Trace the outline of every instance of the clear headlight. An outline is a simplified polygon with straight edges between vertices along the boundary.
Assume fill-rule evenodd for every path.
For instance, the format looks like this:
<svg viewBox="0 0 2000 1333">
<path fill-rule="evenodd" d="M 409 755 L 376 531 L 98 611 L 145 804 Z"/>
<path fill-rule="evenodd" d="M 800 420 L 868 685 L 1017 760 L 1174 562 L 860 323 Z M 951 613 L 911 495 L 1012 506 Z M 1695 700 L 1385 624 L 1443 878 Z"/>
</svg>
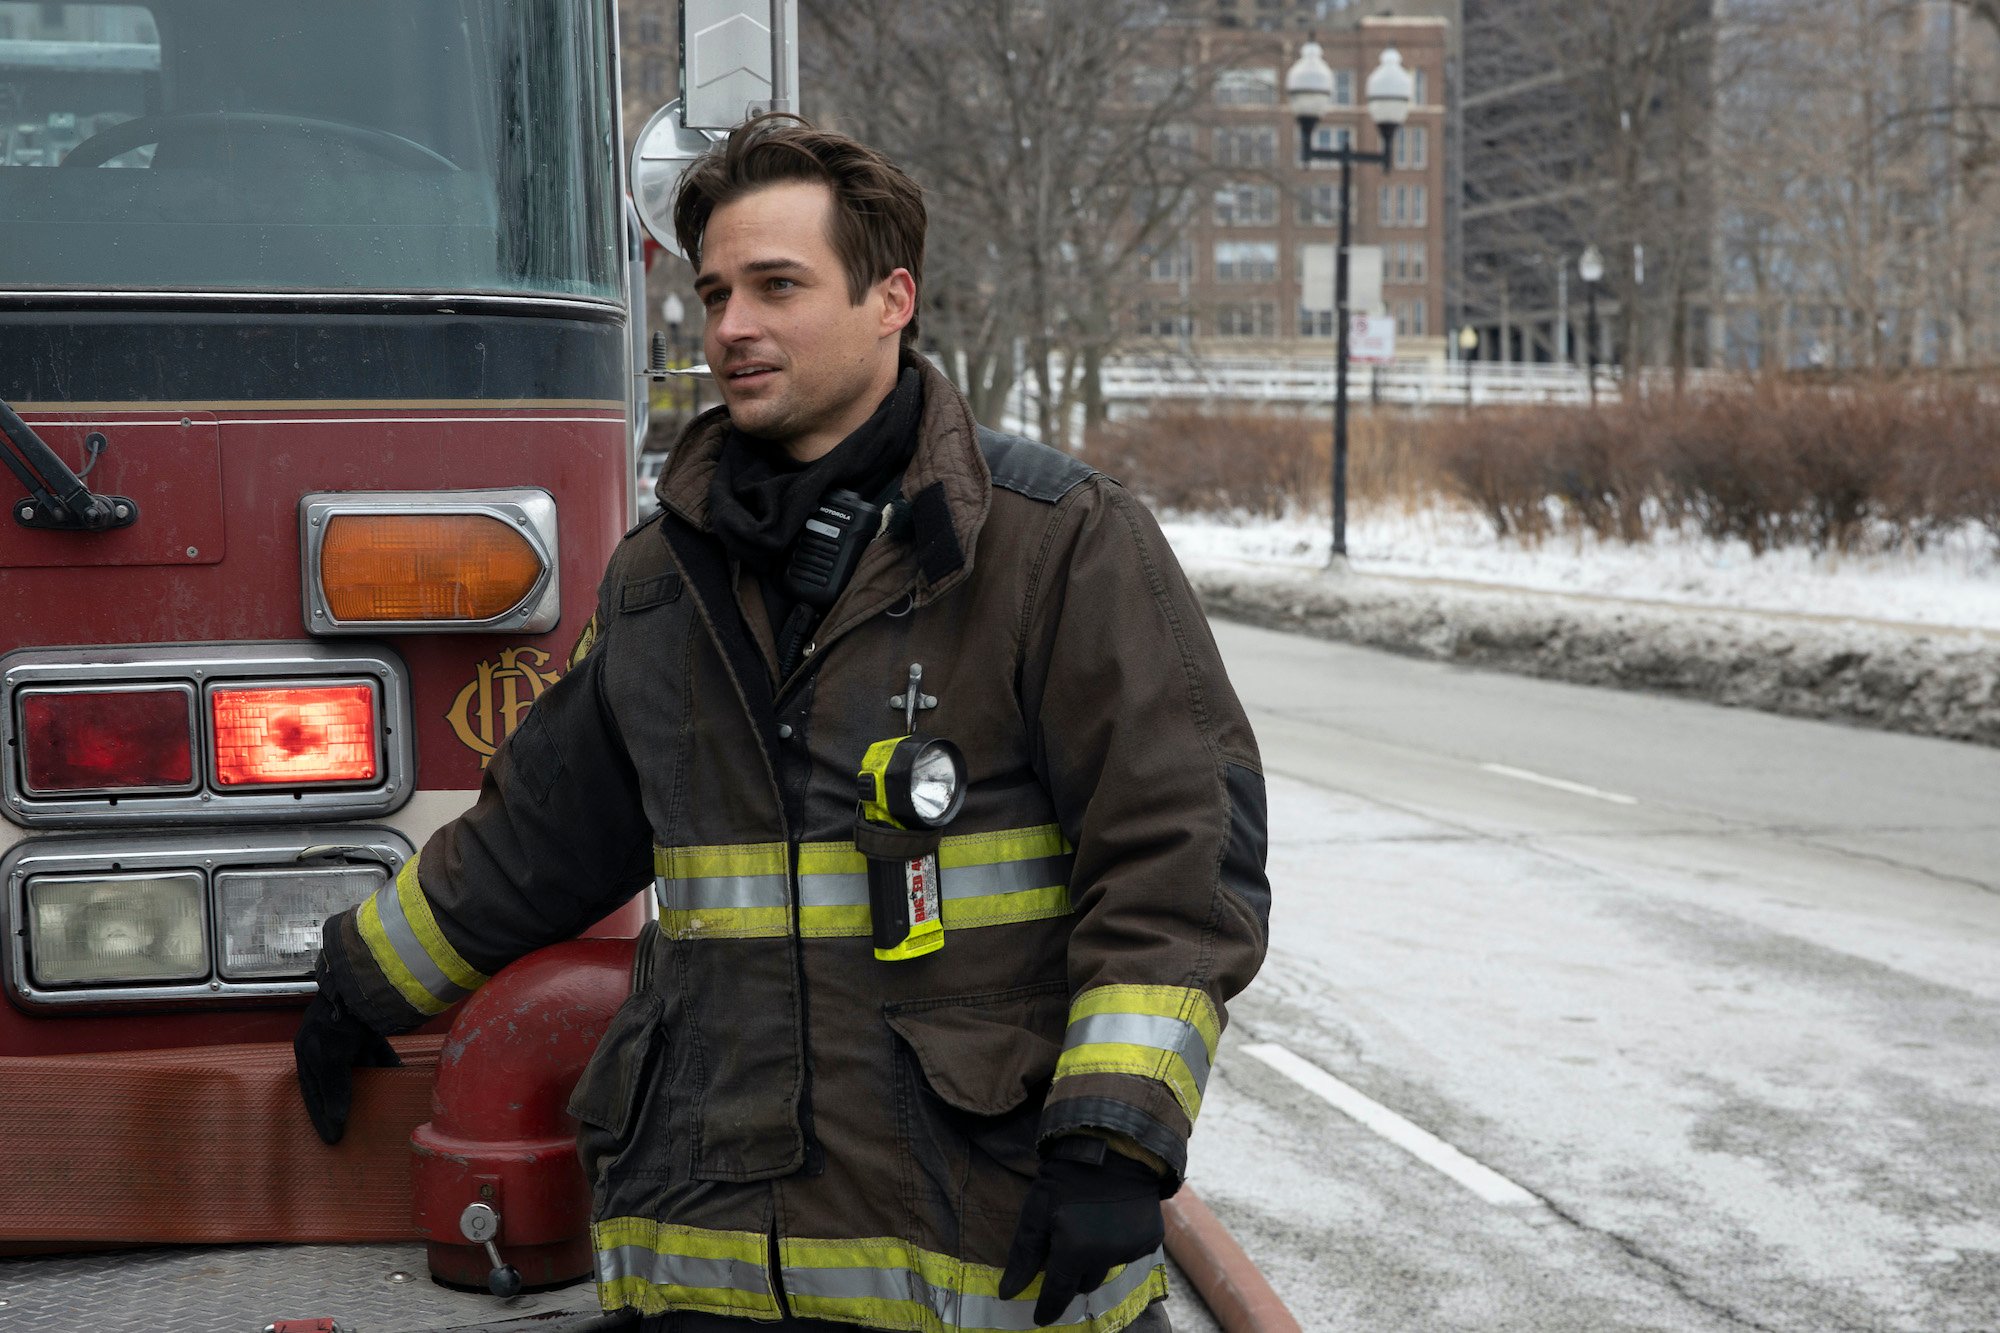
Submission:
<svg viewBox="0 0 2000 1333">
<path fill-rule="evenodd" d="M 25 885 L 29 908 L 29 954 L 35 979 L 45 985 L 108 984 L 203 979 L 209 974 L 204 884 L 199 872 L 153 874 L 31 877 Z"/>
<path fill-rule="evenodd" d="M 310 976 L 326 918 L 359 904 L 387 881 L 387 871 L 376 866 L 250 869 L 221 871 L 215 877 L 222 928 L 222 975 L 231 980 L 304 978 Z"/>
<path fill-rule="evenodd" d="M 926 825 L 935 826 L 943 821 L 948 811 L 952 811 L 961 784 L 960 761 L 943 747 L 933 744 L 922 751 L 912 765 L 910 777 L 910 801 L 918 816 Z"/>
</svg>

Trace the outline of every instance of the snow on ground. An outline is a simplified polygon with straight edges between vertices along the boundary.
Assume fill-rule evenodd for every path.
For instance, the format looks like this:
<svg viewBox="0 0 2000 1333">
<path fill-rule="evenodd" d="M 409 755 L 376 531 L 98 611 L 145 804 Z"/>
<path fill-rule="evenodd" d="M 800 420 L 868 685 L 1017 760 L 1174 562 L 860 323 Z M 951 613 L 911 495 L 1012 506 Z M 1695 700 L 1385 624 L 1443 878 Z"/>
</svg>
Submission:
<svg viewBox="0 0 2000 1333">
<path fill-rule="evenodd" d="M 1790 548 L 1754 557 L 1742 542 L 1717 543 L 1697 536 L 1667 533 L 1644 545 L 1601 541 L 1589 535 L 1553 537 L 1536 546 L 1498 539 L 1484 520 L 1470 510 L 1449 508 L 1410 513 L 1378 507 L 1352 510 L 1347 535 L 1351 566 L 1356 572 L 1699 607 L 1811 614 L 2000 632 L 2000 542 L 1983 529 L 1961 529 L 1927 550 L 1816 557 Z M 1295 568 L 1304 573 L 1326 565 L 1331 525 L 1324 515 L 1275 519 L 1168 514 L 1162 524 L 1180 559 L 1194 573 Z"/>
</svg>

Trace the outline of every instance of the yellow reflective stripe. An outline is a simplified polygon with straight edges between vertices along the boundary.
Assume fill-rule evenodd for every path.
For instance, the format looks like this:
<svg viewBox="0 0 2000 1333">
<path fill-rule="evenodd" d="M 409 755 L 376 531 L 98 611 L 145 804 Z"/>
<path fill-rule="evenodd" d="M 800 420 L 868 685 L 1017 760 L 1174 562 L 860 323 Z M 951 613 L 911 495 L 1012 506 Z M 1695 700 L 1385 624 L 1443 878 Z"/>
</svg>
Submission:
<svg viewBox="0 0 2000 1333">
<path fill-rule="evenodd" d="M 1008 830 L 945 837 L 939 845 L 940 869 L 997 864 L 1006 862 L 1058 856 L 1074 851 L 1056 824 L 1024 829 Z"/>
<path fill-rule="evenodd" d="M 661 930 L 670 938 L 678 940 L 776 938 L 790 934 L 790 911 L 782 907 L 751 907 L 747 908 L 720 908 L 662 909 L 658 918 Z"/>
<path fill-rule="evenodd" d="M 941 907 L 941 918 L 946 929 L 1008 924 L 1067 916 L 1071 909 L 1068 886 L 1064 883 L 1041 888 L 965 898 L 944 898 Z"/>
<path fill-rule="evenodd" d="M 852 842 L 817 842 L 801 844 L 799 850 L 799 876 L 866 874 L 867 858 L 860 854 Z"/>
<path fill-rule="evenodd" d="M 417 869 L 420 858 L 413 858 L 403 866 L 396 879 L 398 900 L 414 934 L 424 951 L 452 983 L 469 992 L 483 986 L 490 978 L 468 964 L 446 939 L 438 926 L 418 879 Z"/>
<path fill-rule="evenodd" d="M 916 1247 L 894 1238 L 847 1241 L 780 1239 L 780 1262 L 788 1303 L 797 1315 L 860 1322 L 872 1327 L 931 1333 L 1019 1333 L 1033 1328 L 1033 1307 L 1042 1287 L 1040 1276 L 1011 1301 L 997 1296 L 1002 1270 Z M 1168 1294 L 1163 1259 L 1157 1252 L 1136 1263 L 1111 1270 L 1102 1288 L 1078 1298 L 1051 1327 L 1071 1333 L 1113 1333 L 1129 1324 L 1148 1305 Z"/>
<path fill-rule="evenodd" d="M 788 846 L 782 842 L 752 844 L 676 847 L 656 847 L 654 854 L 655 875 L 669 879 L 693 879 L 785 874 L 789 867 Z"/>
<path fill-rule="evenodd" d="M 1077 996 L 1071 1006 L 1069 1021 L 1072 1025 L 1087 1017 L 1104 1014 L 1141 1014 L 1176 1019 L 1189 1024 L 1200 1034 L 1211 1061 L 1218 1046 L 1221 1033 L 1221 1021 L 1216 1008 L 1205 992 L 1197 989 L 1155 985 L 1114 984 L 1092 988 Z"/>
<path fill-rule="evenodd" d="M 606 1309 L 634 1308 L 648 1315 L 675 1309 L 701 1310 L 717 1314 L 775 1318 L 781 1314 L 767 1276 L 765 1237 L 755 1232 L 723 1231 L 660 1223 L 644 1218 L 613 1218 L 592 1225 L 600 1304 Z"/>
<path fill-rule="evenodd" d="M 846 938 L 870 936 L 872 932 L 871 912 L 867 903 L 856 905 L 805 906 L 800 911 L 800 934 L 806 938 Z"/>
<path fill-rule="evenodd" d="M 785 843 L 654 848 L 661 927 L 673 939 L 779 938 L 790 932 L 789 910 L 770 901 L 782 893 L 789 852 Z M 939 847 L 940 869 L 966 871 L 1015 866 L 1029 887 L 994 893 L 955 893 L 952 878 L 944 879 L 942 919 L 947 930 L 1058 918 L 1070 913 L 1066 858 L 1072 849 L 1056 825 L 945 837 Z M 867 860 L 850 841 L 802 843 L 797 850 L 800 888 L 799 934 L 806 938 L 860 938 L 872 934 L 865 884 Z M 960 889 L 986 888 L 978 876 L 961 876 Z M 986 880 L 1007 883 L 1006 874 L 989 874 Z"/>
<path fill-rule="evenodd" d="M 1164 1082 L 1191 1123 L 1198 1116 L 1206 1080 L 1220 1039 L 1220 1016 L 1205 992 L 1191 988 L 1149 985 L 1115 984 L 1088 989 L 1072 1002 L 1065 1049 L 1058 1061 L 1056 1077 L 1101 1073 L 1133 1075 Z"/>
<path fill-rule="evenodd" d="M 1100 1073 L 1130 1074 L 1166 1083 L 1184 1113 L 1191 1122 L 1198 1116 L 1202 1100 L 1202 1088 L 1180 1054 L 1151 1047 L 1112 1043 L 1092 1043 L 1066 1049 L 1059 1058 L 1055 1077 Z"/>
<path fill-rule="evenodd" d="M 661 1222 L 639 1217 L 607 1218 L 592 1225 L 593 1243 L 598 1250 L 637 1246 L 659 1252 L 714 1259 L 733 1259 L 762 1265 L 766 1252 L 766 1238 L 761 1232 L 709 1229 Z"/>
<path fill-rule="evenodd" d="M 381 922 L 376 898 L 372 896 L 363 903 L 356 916 L 357 928 L 375 964 L 389 982 L 414 1009 L 426 1015 L 436 1015 L 449 1007 L 449 1002 L 430 994 L 404 963 L 387 937 Z"/>
</svg>

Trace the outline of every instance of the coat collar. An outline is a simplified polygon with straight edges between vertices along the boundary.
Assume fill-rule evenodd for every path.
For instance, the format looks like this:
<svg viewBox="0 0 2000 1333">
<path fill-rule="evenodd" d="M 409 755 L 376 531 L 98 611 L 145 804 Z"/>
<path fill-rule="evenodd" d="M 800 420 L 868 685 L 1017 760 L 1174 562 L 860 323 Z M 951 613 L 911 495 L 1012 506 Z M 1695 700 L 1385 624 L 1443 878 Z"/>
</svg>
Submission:
<svg viewBox="0 0 2000 1333">
<path fill-rule="evenodd" d="M 911 504 L 914 529 L 910 543 L 901 547 L 893 561 L 865 558 L 854 583 L 872 585 L 895 569 L 899 585 L 908 586 L 900 568 L 908 561 L 917 580 L 917 598 L 927 600 L 971 572 L 974 551 L 991 503 L 991 472 L 977 444 L 976 426 L 964 397 L 927 357 L 909 356 L 924 377 L 924 400 L 916 450 L 904 476 L 902 497 Z M 701 532 L 710 532 L 709 491 L 730 422 L 726 407 L 717 407 L 697 416 L 680 435 L 655 490 L 661 505 Z"/>
</svg>

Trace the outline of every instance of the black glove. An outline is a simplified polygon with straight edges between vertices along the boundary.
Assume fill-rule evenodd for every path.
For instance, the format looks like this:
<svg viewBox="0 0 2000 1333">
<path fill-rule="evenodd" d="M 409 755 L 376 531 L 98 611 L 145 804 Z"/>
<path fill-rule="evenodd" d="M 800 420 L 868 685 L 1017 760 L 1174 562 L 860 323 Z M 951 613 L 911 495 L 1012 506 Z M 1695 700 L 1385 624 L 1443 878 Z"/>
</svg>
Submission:
<svg viewBox="0 0 2000 1333">
<path fill-rule="evenodd" d="M 1064 1136 L 1049 1145 L 1035 1183 L 1031 1186 L 998 1288 L 1000 1298 L 1011 1299 L 1025 1289 L 1046 1262 L 1047 1272 L 1033 1313 L 1036 1325 L 1047 1325 L 1057 1320 L 1075 1297 L 1098 1289 L 1113 1267 L 1149 1256 L 1164 1243 L 1164 1227 L 1160 1205 L 1162 1178 L 1148 1166 L 1108 1149 L 1104 1141 L 1084 1136 Z"/>
<path fill-rule="evenodd" d="M 358 1017 L 346 1011 L 322 958 L 316 973 L 320 989 L 308 1006 L 293 1044 L 302 1098 L 317 1133 L 325 1144 L 334 1145 L 343 1137 L 352 1103 L 352 1067 L 398 1067 L 402 1063 L 386 1039 Z"/>
</svg>

